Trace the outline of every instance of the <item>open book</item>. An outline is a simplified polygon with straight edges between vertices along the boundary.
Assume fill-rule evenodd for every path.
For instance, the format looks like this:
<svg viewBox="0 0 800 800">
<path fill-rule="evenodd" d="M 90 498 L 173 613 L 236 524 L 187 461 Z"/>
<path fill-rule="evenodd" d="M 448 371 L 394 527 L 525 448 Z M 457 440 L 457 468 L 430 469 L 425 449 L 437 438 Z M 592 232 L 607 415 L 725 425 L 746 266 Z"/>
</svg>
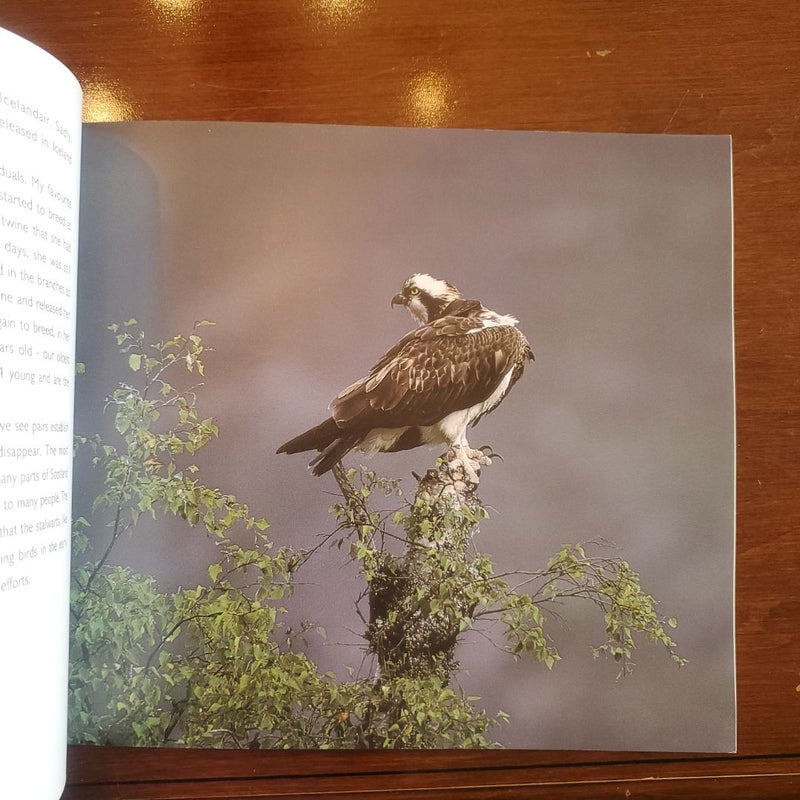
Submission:
<svg viewBox="0 0 800 800">
<path fill-rule="evenodd" d="M 4 791 L 15 797 L 56 798 L 63 784 L 65 743 L 239 747 L 514 747 L 721 752 L 735 750 L 734 593 L 735 474 L 730 140 L 720 136 L 641 136 L 227 123 L 119 123 L 81 126 L 81 91 L 73 75 L 38 48 L 0 30 L 0 616 L 5 644 L 0 662 Z M 341 458 L 345 468 L 312 475 L 317 448 Z M 535 362 L 519 343 L 512 359 L 500 334 L 513 329 L 528 337 Z M 468 461 L 458 461 L 447 431 L 469 432 Z M 453 476 L 458 508 L 440 506 L 437 492 Z M 470 401 L 453 401 L 456 382 Z"/>
</svg>

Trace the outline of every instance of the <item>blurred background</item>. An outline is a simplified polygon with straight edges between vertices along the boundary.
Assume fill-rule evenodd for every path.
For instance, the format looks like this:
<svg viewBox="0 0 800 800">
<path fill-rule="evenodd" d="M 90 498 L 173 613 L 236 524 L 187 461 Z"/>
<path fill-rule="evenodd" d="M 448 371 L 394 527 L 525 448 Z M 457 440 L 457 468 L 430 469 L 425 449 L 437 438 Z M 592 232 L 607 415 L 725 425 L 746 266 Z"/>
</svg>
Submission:
<svg viewBox="0 0 800 800">
<path fill-rule="evenodd" d="M 231 492 L 269 519 L 274 542 L 310 548 L 336 525 L 327 512 L 337 489 L 331 476 L 312 478 L 305 456 L 274 456 L 280 443 L 324 418 L 331 397 L 366 371 L 414 322 L 388 303 L 410 273 L 421 271 L 446 279 L 494 310 L 517 315 L 537 358 L 506 401 L 471 433 L 472 445 L 488 444 L 504 458 L 484 471 L 480 496 L 491 512 L 476 545 L 493 556 L 499 571 L 539 569 L 565 543 L 605 538 L 616 546 L 598 553 L 628 559 L 665 615 L 678 617 L 678 650 L 690 663 L 679 671 L 664 651 L 641 642 L 633 675 L 617 680 L 618 665 L 592 659 L 591 646 L 604 642 L 602 616 L 589 605 L 563 605 L 552 620 L 551 634 L 563 658 L 553 671 L 502 654 L 497 629 L 471 632 L 460 649 L 461 685 L 491 712 L 508 711 L 512 721 L 493 733 L 505 746 L 562 749 L 725 751 L 735 747 L 733 627 L 734 448 L 731 288 L 730 140 L 726 137 L 606 135 L 241 124 L 127 123 L 89 126 L 85 132 L 78 357 L 88 368 L 78 383 L 76 433 L 99 430 L 104 398 L 124 375 L 107 324 L 137 317 L 152 340 L 188 330 L 197 319 L 218 323 L 202 333 L 216 351 L 209 358 L 199 411 L 216 416 L 222 435 L 198 455 L 204 481 Z M 304 571 L 289 607 L 293 620 L 310 619 L 327 629 L 327 639 L 309 638 L 309 653 L 320 666 L 347 678 L 347 665 L 364 672 L 357 576 L 340 551 L 322 549 Z M 213 548 L 198 531 L 145 527 L 117 549 L 119 560 L 158 577 L 162 590 L 203 580 Z M 422 473 L 439 452 L 420 450 L 376 457 L 367 464 L 413 490 L 412 470 Z M 78 484 L 76 514 L 90 498 L 91 475 Z"/>
</svg>

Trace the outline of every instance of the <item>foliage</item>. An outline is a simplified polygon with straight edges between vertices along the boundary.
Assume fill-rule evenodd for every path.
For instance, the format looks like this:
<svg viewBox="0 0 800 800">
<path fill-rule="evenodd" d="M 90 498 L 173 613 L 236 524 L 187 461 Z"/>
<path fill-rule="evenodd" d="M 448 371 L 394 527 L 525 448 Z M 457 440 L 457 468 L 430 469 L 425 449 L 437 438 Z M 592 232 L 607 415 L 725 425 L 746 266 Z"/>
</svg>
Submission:
<svg viewBox="0 0 800 800">
<path fill-rule="evenodd" d="M 656 612 L 656 600 L 642 589 L 640 578 L 627 561 L 619 559 L 588 557 L 584 545 L 566 546 L 551 559 L 546 570 L 536 576 L 540 582 L 536 595 L 531 597 L 531 602 L 551 602 L 573 597 L 589 599 L 602 611 L 607 641 L 592 649 L 595 656 L 608 655 L 621 664 L 621 674 L 629 674 L 634 665 L 631 660 L 635 646 L 634 634 L 641 633 L 651 642 L 661 644 L 679 667 L 685 665 L 687 660 L 677 655 L 675 643 L 665 628 L 677 628 L 677 619 L 663 617 Z"/>
<path fill-rule="evenodd" d="M 638 633 L 666 648 L 677 663 L 683 663 L 665 629 L 676 624 L 658 615 L 654 599 L 642 591 L 639 577 L 625 561 L 588 556 L 583 546 L 565 546 L 540 572 L 499 575 L 489 556 L 475 549 L 475 535 L 488 514 L 471 489 L 454 489 L 444 461 L 420 480 L 413 500 L 404 499 L 399 484 L 366 470 L 334 469 L 343 497 L 330 508 L 339 525 L 329 538 L 357 564 L 365 585 L 356 600 L 365 626 L 366 651 L 374 658 L 368 675 L 344 681 L 324 672 L 294 647 L 296 634 L 285 625 L 285 607 L 296 571 L 314 554 L 274 547 L 266 533 L 267 523 L 233 495 L 203 484 L 193 456 L 220 433 L 215 420 L 199 415 L 196 394 L 202 383 L 179 389 L 182 381 L 204 375 L 206 347 L 197 331 L 148 345 L 135 320 L 110 327 L 131 376 L 106 399 L 114 420 L 114 436 L 76 437 L 76 458 L 87 458 L 103 480 L 89 515 L 74 520 L 71 614 L 70 737 L 73 742 L 147 745 L 172 744 L 248 748 L 334 748 L 491 747 L 490 727 L 508 718 L 502 711 L 492 719 L 457 686 L 456 646 L 466 632 L 487 620 L 501 625 L 509 654 L 553 667 L 560 657 L 546 629 L 550 607 L 571 598 L 589 599 L 602 613 L 607 638 L 593 652 L 615 658 L 628 673 Z M 164 593 L 153 578 L 113 564 L 113 550 L 122 536 L 135 536 L 141 520 L 181 520 L 214 542 L 217 555 L 202 584 Z M 168 535 L 169 526 L 161 524 L 157 535 Z M 304 622 L 301 635 L 315 627 Z"/>
<path fill-rule="evenodd" d="M 685 664 L 666 628 L 676 628 L 676 620 L 658 615 L 655 600 L 643 590 L 639 576 L 625 560 L 587 555 L 585 545 L 567 545 L 550 560 L 545 570 L 499 575 L 489 555 L 476 551 L 473 541 L 480 522 L 489 516 L 476 497 L 462 494 L 453 502 L 454 494 L 441 491 L 431 495 L 430 482 L 447 484 L 446 467 L 440 463 L 438 472 L 429 472 L 412 502 L 388 514 L 370 510 L 369 502 L 376 488 L 386 495 L 397 492 L 397 488 L 367 469 L 339 474 L 345 500 L 331 507 L 342 528 L 349 532 L 351 556 L 358 561 L 368 589 L 364 594 L 370 605 L 366 638 L 384 673 L 449 675 L 458 668 L 453 655 L 459 637 L 481 620 L 496 620 L 502 625 L 508 652 L 516 658 L 526 656 L 552 669 L 560 656 L 546 629 L 548 608 L 574 598 L 588 600 L 601 611 L 607 639 L 592 649 L 595 656 L 606 655 L 621 663 L 621 674 L 628 674 L 634 666 L 632 659 L 637 634 L 663 646 L 678 666 Z M 406 548 L 403 556 L 396 555 L 388 544 L 401 540 Z"/>
<path fill-rule="evenodd" d="M 138 384 L 121 383 L 107 400 L 120 443 L 114 444 L 99 435 L 77 438 L 78 453 L 88 455 L 103 477 L 103 488 L 93 502 L 91 516 L 99 558 L 90 550 L 85 517 L 75 520 L 73 539 L 74 553 L 87 556 L 73 567 L 71 614 L 70 730 L 73 741 L 155 744 L 171 741 L 225 743 L 225 716 L 230 710 L 235 689 L 238 704 L 268 715 L 270 698 L 279 698 L 282 684 L 260 681 L 248 692 L 248 675 L 266 669 L 284 676 L 284 694 L 290 693 L 298 680 L 317 680 L 315 668 L 303 658 L 282 653 L 276 638 L 276 620 L 282 609 L 274 604 L 289 594 L 291 578 L 302 557 L 285 547 L 274 552 L 266 534 L 267 520 L 254 514 L 233 495 L 201 484 L 191 457 L 219 433 L 214 420 L 197 414 L 195 387 L 181 390 L 169 383 L 181 372 L 203 376 L 206 348 L 197 332 L 148 345 L 134 320 L 110 328 Z M 203 530 L 216 544 L 219 559 L 208 567 L 209 585 L 161 593 L 153 579 L 109 563 L 113 547 L 122 535 L 132 533 L 143 514 L 157 520 L 171 515 Z M 246 532 L 252 543 L 244 547 L 232 534 Z"/>
</svg>

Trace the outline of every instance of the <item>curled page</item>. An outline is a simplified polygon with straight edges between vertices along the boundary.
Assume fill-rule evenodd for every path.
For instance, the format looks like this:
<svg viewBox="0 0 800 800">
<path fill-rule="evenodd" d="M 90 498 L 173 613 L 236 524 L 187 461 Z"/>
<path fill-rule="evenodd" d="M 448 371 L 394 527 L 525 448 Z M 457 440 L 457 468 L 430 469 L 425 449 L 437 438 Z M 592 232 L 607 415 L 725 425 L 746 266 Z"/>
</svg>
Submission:
<svg viewBox="0 0 800 800">
<path fill-rule="evenodd" d="M 0 29 L 0 399 L 0 616 L 3 634 L 3 656 L 0 660 L 0 750 L 3 754 L 3 796 L 47 800 L 59 797 L 65 778 L 69 581 L 76 277 L 81 123 L 81 89 L 75 77 L 52 56 L 10 32 Z"/>
</svg>

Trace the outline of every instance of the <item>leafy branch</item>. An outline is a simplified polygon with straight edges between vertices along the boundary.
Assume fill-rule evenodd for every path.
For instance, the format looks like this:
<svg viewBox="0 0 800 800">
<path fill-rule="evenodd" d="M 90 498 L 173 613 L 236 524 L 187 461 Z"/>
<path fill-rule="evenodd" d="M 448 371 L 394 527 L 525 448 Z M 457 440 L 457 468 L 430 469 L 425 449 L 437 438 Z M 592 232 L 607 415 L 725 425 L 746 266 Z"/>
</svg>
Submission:
<svg viewBox="0 0 800 800">
<path fill-rule="evenodd" d="M 177 733 L 179 738 L 196 736 L 197 716 L 207 684 L 199 677 L 221 679 L 220 667 L 229 653 L 250 652 L 253 658 L 280 659 L 280 650 L 272 635 L 281 609 L 273 604 L 289 595 L 292 575 L 304 556 L 286 547 L 274 552 L 265 532 L 269 524 L 233 495 L 200 483 L 199 470 L 190 458 L 220 433 L 214 419 L 199 416 L 196 394 L 202 383 L 178 389 L 181 374 L 204 374 L 206 347 L 196 330 L 212 323 L 199 322 L 193 333 L 147 344 L 135 320 L 109 327 L 133 377 L 119 385 L 106 400 L 106 410 L 112 412 L 118 443 L 96 435 L 76 438 L 77 456 L 88 455 L 90 465 L 103 476 L 102 489 L 92 503 L 90 518 L 78 517 L 73 526 L 74 554 L 83 558 L 72 569 L 72 662 L 70 680 L 71 736 L 78 741 L 112 740 L 124 743 L 157 744 Z M 172 516 L 202 530 L 217 544 L 218 560 L 207 568 L 211 584 L 170 593 L 159 593 L 155 580 L 111 563 L 115 545 L 123 534 L 133 535 L 143 514 L 155 519 Z M 92 559 L 88 532 L 92 526 L 99 557 Z M 240 544 L 242 532 L 250 535 L 252 545 Z"/>
<path fill-rule="evenodd" d="M 379 674 L 437 674 L 447 684 L 458 669 L 454 653 L 459 639 L 481 619 L 501 623 L 508 652 L 516 658 L 526 656 L 552 669 L 561 656 L 546 629 L 552 607 L 569 600 L 587 600 L 601 612 L 607 639 L 593 649 L 594 656 L 608 656 L 621 664 L 621 674 L 628 674 L 635 667 L 632 659 L 638 636 L 663 646 L 677 666 L 685 664 L 667 630 L 677 627 L 677 620 L 659 615 L 655 599 L 644 591 L 639 576 L 624 559 L 588 555 L 584 544 L 566 545 L 542 569 L 531 573 L 498 574 L 489 556 L 476 550 L 474 540 L 482 521 L 489 516 L 472 489 L 452 479 L 443 460 L 420 481 L 414 500 L 390 515 L 373 510 L 370 504 L 375 489 L 396 493 L 398 488 L 366 469 L 335 473 L 344 499 L 331 508 L 342 528 L 349 531 L 351 556 L 359 562 L 370 606 L 365 636 L 369 650 L 378 658 Z M 404 542 L 405 554 L 396 555 L 385 547 L 387 541 Z"/>
</svg>

